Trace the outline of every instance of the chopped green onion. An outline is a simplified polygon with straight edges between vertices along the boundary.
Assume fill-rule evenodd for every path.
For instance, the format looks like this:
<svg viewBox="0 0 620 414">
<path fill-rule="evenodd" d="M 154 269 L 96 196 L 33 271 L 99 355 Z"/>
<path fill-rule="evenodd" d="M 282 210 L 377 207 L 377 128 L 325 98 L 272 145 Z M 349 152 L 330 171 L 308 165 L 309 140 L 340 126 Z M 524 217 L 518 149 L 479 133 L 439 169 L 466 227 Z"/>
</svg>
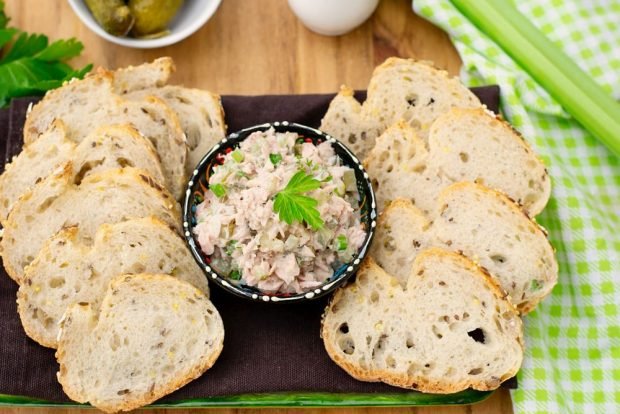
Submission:
<svg viewBox="0 0 620 414">
<path fill-rule="evenodd" d="M 345 235 L 341 234 L 342 235 L 338 235 L 336 239 L 337 245 L 337 250 L 339 251 L 343 251 L 347 249 L 348 247 L 348 243 L 347 238 Z"/>
<path fill-rule="evenodd" d="M 271 162 L 274 166 L 278 165 L 278 163 L 280 163 L 282 159 L 282 155 L 277 153 L 271 153 L 269 156 L 269 158 Z"/>
<path fill-rule="evenodd" d="M 236 270 L 232 270 L 229 274 L 229 278 L 233 280 L 240 280 L 241 278 L 241 274 L 239 270 L 235 269 Z"/>
<path fill-rule="evenodd" d="M 329 182 L 333 180 L 333 176 L 329 175 L 327 177 L 321 180 L 321 182 Z"/>
<path fill-rule="evenodd" d="M 224 185 L 220 184 L 214 184 L 209 187 L 216 197 L 220 198 L 224 196 L 226 193 L 226 188 Z"/>
<path fill-rule="evenodd" d="M 225 251 L 228 256 L 231 256 L 236 248 L 237 242 L 237 240 L 231 240 L 226 244 Z"/>
<path fill-rule="evenodd" d="M 236 163 L 241 163 L 244 159 L 244 154 L 239 150 L 237 149 L 231 153 L 231 155 L 234 161 L 238 162 Z"/>
</svg>

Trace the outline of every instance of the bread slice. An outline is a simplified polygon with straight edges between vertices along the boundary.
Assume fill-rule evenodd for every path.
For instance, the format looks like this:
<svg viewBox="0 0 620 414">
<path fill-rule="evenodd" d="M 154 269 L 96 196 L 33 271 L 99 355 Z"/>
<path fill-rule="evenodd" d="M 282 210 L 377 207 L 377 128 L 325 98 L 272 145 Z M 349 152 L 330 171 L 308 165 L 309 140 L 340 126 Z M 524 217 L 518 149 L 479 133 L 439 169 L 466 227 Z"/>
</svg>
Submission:
<svg viewBox="0 0 620 414">
<path fill-rule="evenodd" d="M 527 217 L 511 200 L 500 193 L 472 183 L 457 183 L 445 190 L 439 198 L 440 214 L 433 222 L 433 233 L 442 245 L 452 250 L 461 252 L 488 270 L 511 297 L 512 301 L 522 313 L 530 312 L 545 297 L 550 293 L 557 282 L 558 274 L 558 266 L 553 247 L 549 243 L 545 230 Z"/>
<path fill-rule="evenodd" d="M 388 273 L 398 279 L 402 286 L 406 285 L 413 262 L 420 253 L 429 248 L 439 244 L 432 230 L 433 223 L 417 208 L 409 200 L 401 199 L 396 199 L 383 212 L 378 219 L 373 242 L 370 247 L 369 256 Z"/>
<path fill-rule="evenodd" d="M 429 168 L 429 154 L 422 140 L 417 137 L 413 128 L 401 121 L 388 129 L 377 138 L 375 145 L 364 161 L 364 165 L 370 177 L 377 200 L 377 206 L 380 212 L 393 200 L 397 198 L 408 199 L 425 213 L 430 214 L 436 206 L 436 200 L 441 189 L 449 185 L 448 181 L 434 170 Z"/>
<path fill-rule="evenodd" d="M 507 123 L 488 111 L 480 108 L 474 109 L 453 108 L 437 118 L 431 127 L 429 138 L 430 155 L 428 163 L 431 169 L 435 169 L 450 182 L 474 181 L 492 188 L 501 190 L 522 206 L 530 216 L 535 216 L 543 210 L 549 199 L 551 191 L 551 181 L 545 166 L 521 135 Z"/>
<path fill-rule="evenodd" d="M 383 129 L 378 121 L 373 117 L 367 117 L 362 112 L 362 106 L 354 97 L 354 91 L 350 88 L 343 85 L 335 98 L 331 101 L 328 109 L 321 122 L 321 129 L 340 140 L 356 155 L 363 158 L 374 145 L 376 137 L 379 136 Z"/>
<path fill-rule="evenodd" d="M 166 275 L 151 274 L 122 275 L 112 280 L 103 299 L 100 312 L 95 311 L 88 303 L 73 304 L 66 312 L 61 328 L 56 356 L 59 366 L 58 379 L 66 394 L 75 401 L 82 403 L 90 402 L 94 406 L 106 412 L 128 411 L 148 404 L 172 392 L 200 376 L 214 364 L 223 348 L 224 330 L 221 318 L 214 306 L 202 292 L 186 282 Z"/>
<path fill-rule="evenodd" d="M 541 212 L 550 197 L 550 178 L 543 164 L 518 134 L 508 125 L 483 109 L 453 109 L 440 116 L 431 128 L 428 150 L 413 128 L 404 122 L 400 122 L 389 128 L 376 140 L 376 144 L 363 163 L 372 178 L 379 208 L 383 208 L 394 198 L 407 198 L 426 213 L 433 213 L 439 191 L 453 183 L 463 181 L 477 182 L 502 191 L 517 202 L 530 214 L 535 215 Z"/>
<path fill-rule="evenodd" d="M 207 91 L 170 85 L 159 87 L 142 89 L 126 95 L 131 99 L 142 99 L 148 96 L 154 96 L 163 100 L 177 115 L 187 140 L 188 154 L 186 169 L 188 175 L 193 171 L 198 163 L 211 148 L 226 135 L 226 128 L 220 96 Z"/>
<path fill-rule="evenodd" d="M 24 268 L 33 261 L 46 240 L 63 228 L 79 225 L 79 236 L 87 241 L 92 241 L 98 227 L 105 223 L 115 223 L 138 217 L 155 216 L 174 228 L 179 229 L 180 213 L 178 204 L 172 196 L 145 172 L 132 168 L 109 170 L 86 177 L 80 184 L 76 185 L 71 163 L 67 163 L 62 170 L 39 183 L 33 189 L 22 196 L 11 211 L 5 225 L 0 247 L 5 268 L 10 276 L 20 284 L 23 279 Z"/>
<path fill-rule="evenodd" d="M 130 66 L 118 69 L 113 72 L 114 84 L 115 91 L 120 94 L 124 94 L 144 89 L 161 87 L 167 84 L 176 69 L 172 58 L 168 57 L 160 57 L 148 63 L 144 63 L 137 66 Z"/>
<path fill-rule="evenodd" d="M 114 79 L 114 88 L 116 92 L 130 99 L 143 99 L 149 96 L 154 96 L 165 101 L 177 115 L 187 139 L 187 144 L 189 152 L 186 167 L 188 174 L 192 171 L 208 150 L 226 135 L 226 128 L 220 96 L 203 90 L 187 88 L 180 86 L 166 85 L 175 69 L 173 60 L 168 57 L 163 57 L 135 67 L 122 68 L 110 73 Z"/>
<path fill-rule="evenodd" d="M 66 138 L 64 123 L 56 119 L 41 136 L 40 140 L 24 147 L 21 153 L 5 165 L 4 171 L 0 177 L 0 221 L 3 225 L 9 212 L 19 197 L 36 183 L 48 175 L 57 166 L 67 161 L 75 150 L 76 144 Z"/>
<path fill-rule="evenodd" d="M 325 313 L 322 325 L 322 337 L 328 354 L 339 366 L 356 379 L 364 381 L 381 381 L 394 386 L 433 393 L 453 393 L 469 388 L 485 391 L 498 388 L 503 381 L 514 376 L 520 367 L 523 357 L 522 323 L 518 314 L 502 292 L 486 273 L 462 256 L 439 249 L 429 249 L 419 255 L 408 273 L 407 285 L 403 289 L 396 279 L 388 274 L 370 259 L 366 260 L 358 272 L 356 281 L 336 292 Z"/>
<path fill-rule="evenodd" d="M 377 263 L 404 285 L 407 279 L 407 271 L 420 253 L 430 247 L 439 247 L 461 253 L 487 270 L 510 296 L 517 308 L 524 313 L 533 310 L 537 303 L 550 293 L 557 281 L 558 268 L 553 249 L 541 228 L 527 217 L 511 200 L 497 192 L 473 183 L 457 183 L 445 189 L 439 197 L 440 213 L 432 223 L 414 206 L 407 200 L 395 200 L 379 218 L 375 238 L 369 253 Z"/>
<path fill-rule="evenodd" d="M 93 310 L 98 311 L 109 281 L 119 274 L 153 272 L 175 276 L 192 284 L 208 296 L 209 289 L 205 275 L 197 264 L 180 236 L 159 219 L 147 217 L 114 224 L 103 224 L 97 231 L 92 245 L 85 244 L 79 238 L 79 229 L 75 227 L 64 229 L 45 243 L 35 259 L 25 270 L 23 282 L 20 286 L 17 297 L 18 309 L 22 324 L 27 334 L 41 345 L 54 348 L 57 344 L 58 323 L 71 303 L 88 302 Z"/>
<path fill-rule="evenodd" d="M 362 160 L 373 146 L 377 136 L 387 128 L 402 119 L 413 127 L 422 139 L 426 140 L 430 126 L 437 117 L 452 107 L 473 108 L 480 107 L 481 104 L 477 97 L 456 78 L 450 78 L 446 72 L 435 68 L 427 62 L 391 57 L 374 70 L 368 87 L 367 98 L 361 108 L 350 92 L 345 88 L 335 99 L 336 104 L 330 106 L 321 124 L 322 130 L 352 146 L 351 137 L 364 143 L 356 146 L 356 155 Z M 368 125 L 372 125 L 363 140 L 359 131 L 364 129 Z"/>
<path fill-rule="evenodd" d="M 104 125 L 129 123 L 150 140 L 159 155 L 167 186 L 176 198 L 181 197 L 185 183 L 185 164 L 187 152 L 184 136 L 176 114 L 160 99 L 152 97 L 139 101 L 128 100 L 113 92 L 113 76 L 101 71 L 82 80 L 75 80 L 47 93 L 43 99 L 33 107 L 26 120 L 24 128 L 24 141 L 27 146 L 38 139 L 55 119 L 60 119 L 66 124 L 67 138 L 77 143 L 81 142 L 91 132 L 100 126 Z"/>
<path fill-rule="evenodd" d="M 0 221 L 4 222 L 10 210 L 19 197 L 35 184 L 51 174 L 56 166 L 71 160 L 76 169 L 78 181 L 91 174 L 115 168 L 134 167 L 144 170 L 159 183 L 164 183 L 164 177 L 158 156 L 150 142 L 129 125 L 103 126 L 96 129 L 77 145 L 66 137 L 64 123 L 60 120 L 55 120 L 48 131 L 44 132 L 41 137 L 23 149 L 21 153 L 12 160 L 0 177 Z"/>
</svg>

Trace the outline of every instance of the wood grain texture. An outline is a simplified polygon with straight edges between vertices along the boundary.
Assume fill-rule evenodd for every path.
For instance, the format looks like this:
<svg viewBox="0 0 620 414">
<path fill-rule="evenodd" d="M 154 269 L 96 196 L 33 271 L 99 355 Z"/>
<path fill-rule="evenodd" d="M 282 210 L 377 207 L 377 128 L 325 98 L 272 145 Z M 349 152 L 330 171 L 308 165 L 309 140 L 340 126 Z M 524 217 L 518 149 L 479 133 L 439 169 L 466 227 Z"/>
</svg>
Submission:
<svg viewBox="0 0 620 414">
<path fill-rule="evenodd" d="M 429 23 L 414 15 L 409 0 L 383 0 L 371 19 L 353 32 L 341 37 L 326 37 L 310 32 L 293 15 L 285 0 L 225 0 L 211 20 L 193 36 L 174 46 L 152 50 L 129 49 L 114 45 L 99 38 L 81 23 L 64 0 L 6 0 L 6 8 L 13 25 L 28 31 L 45 33 L 52 39 L 75 36 L 83 41 L 86 46 L 82 56 L 73 62 L 78 65 L 90 62 L 107 67 L 114 67 L 140 63 L 165 55 L 172 56 L 178 64 L 174 82 L 193 87 L 208 89 L 223 94 L 274 94 L 335 92 L 342 83 L 358 89 L 365 89 L 374 67 L 388 57 L 394 55 L 431 60 L 452 74 L 457 74 L 461 62 L 447 35 Z M 278 414 L 292 412 L 308 414 L 428 414 L 480 414 L 513 413 L 508 391 L 500 390 L 487 400 L 476 405 L 460 407 L 401 408 L 311 409 L 239 410 L 233 409 L 209 410 L 215 414 Z M 93 410 L 60 409 L 0 408 L 0 414 L 23 414 L 31 412 L 42 414 L 89 414 Z M 140 410 L 144 414 L 182 414 L 190 410 Z"/>
</svg>

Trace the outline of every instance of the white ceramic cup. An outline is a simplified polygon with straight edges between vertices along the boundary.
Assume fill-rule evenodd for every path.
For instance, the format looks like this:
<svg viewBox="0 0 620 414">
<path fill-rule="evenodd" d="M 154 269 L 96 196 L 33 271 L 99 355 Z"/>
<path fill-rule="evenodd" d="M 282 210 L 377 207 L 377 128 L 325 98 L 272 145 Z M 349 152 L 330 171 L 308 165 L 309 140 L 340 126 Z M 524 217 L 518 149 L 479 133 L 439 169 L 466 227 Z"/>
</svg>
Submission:
<svg viewBox="0 0 620 414">
<path fill-rule="evenodd" d="M 350 31 L 357 27 L 367 20 L 377 7 L 379 0 L 288 0 L 289 5 L 293 12 L 302 22 L 306 27 L 315 32 L 323 35 L 334 36 L 341 35 Z"/>
</svg>

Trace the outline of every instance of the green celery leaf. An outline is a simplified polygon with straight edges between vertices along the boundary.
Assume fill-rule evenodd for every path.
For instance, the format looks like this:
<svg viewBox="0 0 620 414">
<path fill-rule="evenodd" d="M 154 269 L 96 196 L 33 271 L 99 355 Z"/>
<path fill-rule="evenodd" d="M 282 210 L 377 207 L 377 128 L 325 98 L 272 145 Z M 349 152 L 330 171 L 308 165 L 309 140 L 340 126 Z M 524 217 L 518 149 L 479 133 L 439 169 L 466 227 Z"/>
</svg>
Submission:
<svg viewBox="0 0 620 414">
<path fill-rule="evenodd" d="M 2 29 L 6 28 L 10 19 L 7 17 L 4 10 L 5 4 L 4 0 L 0 0 L 0 29 Z"/>
<path fill-rule="evenodd" d="M 302 171 L 298 171 L 291 179 L 283 191 L 287 192 L 296 193 L 301 193 L 311 191 L 319 188 L 321 184 L 318 180 Z"/>
<path fill-rule="evenodd" d="M 49 61 L 66 60 L 79 55 L 83 49 L 83 44 L 74 38 L 72 38 L 65 40 L 59 40 L 54 42 L 38 53 L 33 57 L 43 61 Z"/>
<path fill-rule="evenodd" d="M 17 39 L 6 54 L 0 61 L 0 64 L 4 64 L 21 58 L 33 56 L 45 49 L 48 45 L 48 40 L 47 36 L 38 34 L 29 34 L 21 32 Z"/>
<path fill-rule="evenodd" d="M 0 29 L 0 49 L 4 47 L 14 36 L 18 31 L 17 29 L 11 28 L 2 28 L 4 29 Z"/>
<path fill-rule="evenodd" d="M 273 210 L 278 213 L 281 220 L 289 224 L 296 222 L 306 222 L 309 226 L 315 230 L 322 228 L 324 223 L 317 208 L 319 201 L 301 194 L 319 188 L 321 184 L 318 180 L 302 171 L 298 171 L 290 180 L 286 187 L 276 195 L 274 202 Z"/>
<path fill-rule="evenodd" d="M 9 104 L 11 98 L 32 95 L 40 95 L 51 89 L 61 86 L 63 82 L 75 78 L 81 78 L 92 69 L 92 65 L 88 65 L 80 69 L 74 69 L 63 61 L 79 55 L 83 48 L 82 43 L 73 38 L 65 40 L 59 40 L 49 44 L 47 36 L 40 34 L 29 34 L 14 28 L 7 28 L 9 20 L 4 11 L 4 1 L 0 0 L 0 49 L 5 49 L 0 61 L 0 108 Z"/>
</svg>

